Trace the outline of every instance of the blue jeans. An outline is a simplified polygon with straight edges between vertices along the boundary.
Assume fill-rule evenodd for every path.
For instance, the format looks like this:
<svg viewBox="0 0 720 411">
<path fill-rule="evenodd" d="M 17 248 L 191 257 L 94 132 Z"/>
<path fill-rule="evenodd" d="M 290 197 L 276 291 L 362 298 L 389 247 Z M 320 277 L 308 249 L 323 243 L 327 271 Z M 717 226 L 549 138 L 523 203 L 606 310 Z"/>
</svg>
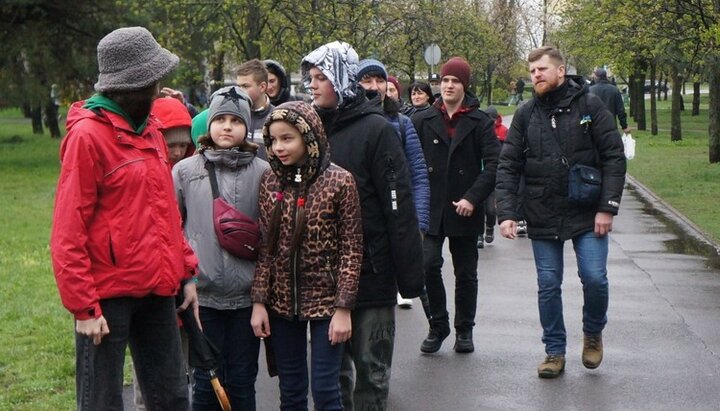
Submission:
<svg viewBox="0 0 720 411">
<path fill-rule="evenodd" d="M 200 307 L 200 317 L 204 333 L 209 339 L 220 351 L 219 366 L 216 373 L 228 396 L 233 410 L 254 411 L 256 407 L 255 398 L 255 383 L 258 371 L 258 360 L 260 341 L 254 334 L 250 325 L 251 307 L 232 310 L 218 310 L 206 307 Z M 221 409 L 211 384 L 208 371 L 195 368 L 193 372 L 194 380 L 192 405 L 194 411 L 217 410 Z"/>
<path fill-rule="evenodd" d="M 137 377 L 143 393 L 147 410 L 188 410 L 187 378 L 182 355 L 179 331 L 176 318 L 174 297 L 162 297 L 152 295 L 140 298 L 125 297 L 101 300 L 100 304 L 110 332 L 102 340 L 100 345 L 94 345 L 91 338 L 76 333 L 76 364 L 77 410 L 123 410 L 123 371 L 126 349 L 129 344 Z"/>
<path fill-rule="evenodd" d="M 270 317 L 271 341 L 275 355 L 279 378 L 279 384 L 281 396 L 281 410 L 307 410 L 308 380 L 307 347 L 307 333 L 308 321 L 292 321 L 279 317 Z M 311 336 L 311 364 L 312 394 L 316 410 L 342 410 L 339 377 L 343 351 L 343 344 L 331 345 L 328 339 L 328 334 L 330 319 L 309 321 Z"/>
<path fill-rule="evenodd" d="M 563 277 L 563 242 L 558 240 L 532 240 L 532 244 L 538 279 L 538 301 L 541 324 L 543 328 L 542 342 L 546 345 L 546 354 L 565 355 L 566 345 L 566 333 L 563 316 L 561 288 Z M 583 312 L 583 332 L 587 335 L 596 335 L 602 332 L 607 322 L 607 313 L 609 294 L 607 274 L 608 236 L 596 237 L 594 232 L 590 231 L 572 238 L 572 240 L 577 260 L 578 272 L 583 288 L 584 299 Z"/>
<path fill-rule="evenodd" d="M 478 276 L 477 272 L 478 254 L 476 244 L 478 236 L 448 236 L 455 276 L 455 306 L 454 327 L 458 333 L 471 332 L 475 324 L 478 288 Z M 443 265 L 442 248 L 446 236 L 426 235 L 423 242 L 424 250 L 424 260 L 427 290 L 431 314 L 431 328 L 436 331 L 449 331 L 449 315 L 447 309 L 447 298 L 441 270 Z"/>
</svg>

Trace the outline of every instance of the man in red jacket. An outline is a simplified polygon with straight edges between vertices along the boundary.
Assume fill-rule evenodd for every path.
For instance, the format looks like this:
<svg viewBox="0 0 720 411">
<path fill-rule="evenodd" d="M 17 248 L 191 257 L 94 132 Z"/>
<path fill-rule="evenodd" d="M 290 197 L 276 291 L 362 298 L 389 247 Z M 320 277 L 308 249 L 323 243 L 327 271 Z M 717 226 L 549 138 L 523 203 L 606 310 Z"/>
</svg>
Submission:
<svg viewBox="0 0 720 411">
<path fill-rule="evenodd" d="M 175 296 L 182 284 L 186 298 L 180 309 L 191 307 L 197 313 L 197 296 L 192 278 L 197 268 L 197 260 L 184 239 L 170 171 L 168 151 L 156 118 L 149 116 L 152 103 L 159 93 L 158 81 L 177 66 L 178 57 L 160 46 L 149 31 L 141 27 L 115 29 L 98 43 L 99 80 L 94 86 L 97 93 L 86 101 L 74 103 L 68 113 L 67 134 L 60 148 L 61 170 L 57 188 L 51 240 L 52 262 L 62 303 L 76 318 L 76 357 L 77 409 L 82 410 L 122 409 L 123 362 L 128 343 L 142 391 L 151 395 L 145 402 L 149 409 L 178 410 L 188 408 L 187 382 L 182 357 L 175 308 Z"/>
</svg>

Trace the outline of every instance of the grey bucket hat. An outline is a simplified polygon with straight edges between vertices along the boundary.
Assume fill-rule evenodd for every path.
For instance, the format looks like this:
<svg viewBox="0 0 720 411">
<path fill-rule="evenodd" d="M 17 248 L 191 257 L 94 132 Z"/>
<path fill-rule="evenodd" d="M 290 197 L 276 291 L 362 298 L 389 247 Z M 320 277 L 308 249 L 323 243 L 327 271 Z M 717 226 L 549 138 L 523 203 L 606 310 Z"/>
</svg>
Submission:
<svg viewBox="0 0 720 411">
<path fill-rule="evenodd" d="M 97 92 L 128 91 L 142 89 L 151 85 L 167 75 L 177 66 L 179 59 L 176 55 L 161 47 L 150 32 L 142 27 L 128 27 L 115 30 L 104 37 L 98 44 L 97 53 L 99 72 L 98 81 L 94 87 Z"/>
</svg>

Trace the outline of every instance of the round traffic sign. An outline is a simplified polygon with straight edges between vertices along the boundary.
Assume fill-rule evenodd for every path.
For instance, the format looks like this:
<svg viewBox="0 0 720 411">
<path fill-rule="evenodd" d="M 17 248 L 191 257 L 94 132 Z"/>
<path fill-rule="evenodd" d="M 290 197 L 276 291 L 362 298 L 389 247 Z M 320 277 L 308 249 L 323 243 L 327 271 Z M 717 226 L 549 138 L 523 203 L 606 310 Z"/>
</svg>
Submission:
<svg viewBox="0 0 720 411">
<path fill-rule="evenodd" d="M 424 54 L 424 58 L 427 64 L 432 66 L 438 64 L 441 58 L 441 50 L 437 44 L 434 43 L 429 45 L 426 49 Z"/>
</svg>

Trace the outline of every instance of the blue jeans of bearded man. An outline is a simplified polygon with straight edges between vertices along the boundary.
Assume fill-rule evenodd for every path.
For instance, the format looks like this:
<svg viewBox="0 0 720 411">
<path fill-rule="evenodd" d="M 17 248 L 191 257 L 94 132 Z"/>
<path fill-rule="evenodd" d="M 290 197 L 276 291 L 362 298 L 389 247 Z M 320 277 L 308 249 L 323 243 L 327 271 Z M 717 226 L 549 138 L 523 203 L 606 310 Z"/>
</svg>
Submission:
<svg viewBox="0 0 720 411">
<path fill-rule="evenodd" d="M 563 241 L 555 240 L 533 240 L 532 245 L 537 272 L 538 290 L 538 303 L 543 335 L 542 340 L 546 347 L 546 353 L 553 355 L 564 355 L 566 351 L 566 332 L 564 323 L 561 287 L 563 279 Z M 574 237 L 572 241 L 577 261 L 578 272 L 583 288 L 584 301 L 583 310 L 583 332 L 587 335 L 596 335 L 602 332 L 607 322 L 607 312 L 609 296 L 609 288 L 607 276 L 608 236 L 596 237 L 594 232 L 590 231 Z"/>
</svg>

